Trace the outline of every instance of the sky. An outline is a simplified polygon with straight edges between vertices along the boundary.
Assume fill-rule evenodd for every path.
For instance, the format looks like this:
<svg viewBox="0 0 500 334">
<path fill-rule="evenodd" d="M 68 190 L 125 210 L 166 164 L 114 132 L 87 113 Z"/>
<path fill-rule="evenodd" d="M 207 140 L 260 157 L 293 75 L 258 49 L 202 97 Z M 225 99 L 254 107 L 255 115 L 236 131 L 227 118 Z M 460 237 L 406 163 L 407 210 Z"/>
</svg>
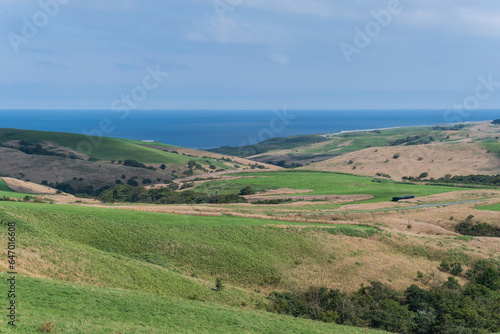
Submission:
<svg viewBox="0 0 500 334">
<path fill-rule="evenodd" d="M 286 107 L 300 109 L 444 109 L 464 107 L 470 109 L 500 108 L 500 1 L 492 0 L 249 0 L 0 0 L 0 109 L 108 109 L 129 107 L 139 109 L 269 109 Z"/>
</svg>

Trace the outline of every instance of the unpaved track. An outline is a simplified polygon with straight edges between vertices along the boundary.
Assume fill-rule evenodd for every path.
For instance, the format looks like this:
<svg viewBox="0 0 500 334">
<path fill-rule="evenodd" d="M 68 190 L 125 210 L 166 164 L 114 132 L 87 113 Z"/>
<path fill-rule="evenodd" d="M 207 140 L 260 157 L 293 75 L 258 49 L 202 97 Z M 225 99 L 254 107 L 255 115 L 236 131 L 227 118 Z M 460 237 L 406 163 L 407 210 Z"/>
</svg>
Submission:
<svg viewBox="0 0 500 334">
<path fill-rule="evenodd" d="M 305 213 L 301 212 L 300 214 L 306 215 L 329 214 L 340 214 L 363 213 L 378 212 L 395 211 L 399 211 L 413 209 L 417 209 L 434 207 L 447 206 L 463 204 L 474 203 L 483 201 L 486 199 L 482 199 L 478 200 L 474 200 L 455 202 L 446 203 L 432 204 L 427 204 L 415 206 L 403 207 L 392 208 L 380 209 L 362 210 L 346 211 L 333 211 L 309 212 Z"/>
</svg>

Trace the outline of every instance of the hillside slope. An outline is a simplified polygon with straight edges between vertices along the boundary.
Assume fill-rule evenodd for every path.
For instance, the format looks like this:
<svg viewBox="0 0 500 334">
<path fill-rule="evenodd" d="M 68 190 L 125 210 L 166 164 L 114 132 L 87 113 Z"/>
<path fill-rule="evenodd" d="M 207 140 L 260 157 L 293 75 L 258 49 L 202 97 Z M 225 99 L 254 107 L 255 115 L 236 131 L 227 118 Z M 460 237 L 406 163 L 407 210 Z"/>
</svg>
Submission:
<svg viewBox="0 0 500 334">
<path fill-rule="evenodd" d="M 396 179 L 406 176 L 418 177 L 422 172 L 427 172 L 429 177 L 438 178 L 443 177 L 447 174 L 456 175 L 482 174 L 493 175 L 500 173 L 500 157 L 490 153 L 482 144 L 472 143 L 452 143 L 450 144 L 437 144 L 402 146 L 380 147 L 369 148 L 345 154 L 341 156 L 309 165 L 303 169 L 350 172 L 363 175 L 374 176 L 378 173 L 385 173 Z M 398 159 L 394 158 L 395 154 L 399 154 Z"/>
<path fill-rule="evenodd" d="M 11 177 L 33 182 L 53 186 L 63 183 L 69 184 L 79 192 L 89 193 L 103 186 L 111 186 L 117 183 L 126 183 L 131 178 L 140 184 L 163 184 L 179 177 L 219 171 L 242 169 L 277 169 L 278 167 L 262 164 L 239 158 L 233 159 L 227 156 L 176 147 L 164 144 L 105 137 L 92 137 L 78 134 L 8 129 L 0 129 L 0 176 Z"/>
<path fill-rule="evenodd" d="M 124 290 L 102 288 L 23 276 L 17 276 L 18 280 L 22 283 L 22 293 L 19 297 L 17 324 L 16 329 L 10 328 L 3 316 L 0 322 L 2 333 L 33 333 L 42 332 L 40 328 L 54 328 L 55 333 L 77 334 L 82 333 L 136 333 L 151 334 L 176 333 L 254 333 L 266 333 L 270 334 L 281 333 L 330 333 L 334 334 L 355 333 L 385 333 L 380 331 L 329 324 L 279 315 L 261 311 L 255 311 L 229 307 L 210 303 L 173 298 L 167 298 L 152 294 L 132 292 Z M 7 274 L 0 274 L 1 283 L 0 288 L 6 290 Z"/>
</svg>

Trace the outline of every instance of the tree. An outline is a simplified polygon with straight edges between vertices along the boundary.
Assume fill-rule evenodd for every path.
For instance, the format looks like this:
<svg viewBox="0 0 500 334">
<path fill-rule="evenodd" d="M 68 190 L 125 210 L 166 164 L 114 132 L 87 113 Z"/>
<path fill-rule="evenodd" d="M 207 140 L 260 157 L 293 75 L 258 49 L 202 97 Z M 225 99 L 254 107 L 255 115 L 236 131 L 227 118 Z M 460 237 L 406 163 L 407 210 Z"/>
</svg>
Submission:
<svg viewBox="0 0 500 334">
<path fill-rule="evenodd" d="M 216 278 L 216 284 L 215 282 L 216 290 L 216 291 L 220 291 L 224 289 L 224 284 L 223 286 L 222 279 L 220 278 Z"/>
<path fill-rule="evenodd" d="M 133 187 L 135 187 L 139 186 L 139 184 L 135 179 L 131 178 L 127 181 L 127 184 Z"/>
<path fill-rule="evenodd" d="M 255 194 L 255 192 L 249 184 L 248 186 L 247 186 L 242 189 L 241 190 L 239 194 L 240 195 L 251 195 Z"/>
</svg>

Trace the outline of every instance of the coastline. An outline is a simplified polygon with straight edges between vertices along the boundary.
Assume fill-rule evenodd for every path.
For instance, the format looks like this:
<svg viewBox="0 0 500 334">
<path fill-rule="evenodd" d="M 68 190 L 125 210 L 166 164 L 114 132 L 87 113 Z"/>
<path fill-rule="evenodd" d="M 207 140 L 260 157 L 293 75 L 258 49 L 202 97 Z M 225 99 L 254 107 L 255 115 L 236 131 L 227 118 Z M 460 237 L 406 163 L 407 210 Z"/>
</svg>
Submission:
<svg viewBox="0 0 500 334">
<path fill-rule="evenodd" d="M 472 121 L 453 123 L 430 124 L 424 125 L 407 126 L 403 126 L 389 127 L 369 129 L 353 130 L 344 130 L 339 132 L 331 133 L 320 134 L 320 136 L 325 137 L 331 137 L 337 135 L 345 134 L 347 133 L 366 132 L 379 131 L 396 129 L 407 128 L 419 128 L 439 126 L 450 126 L 462 124 L 466 125 L 475 124 L 480 124 L 491 123 L 493 120 L 487 120 L 485 121 Z"/>
</svg>

